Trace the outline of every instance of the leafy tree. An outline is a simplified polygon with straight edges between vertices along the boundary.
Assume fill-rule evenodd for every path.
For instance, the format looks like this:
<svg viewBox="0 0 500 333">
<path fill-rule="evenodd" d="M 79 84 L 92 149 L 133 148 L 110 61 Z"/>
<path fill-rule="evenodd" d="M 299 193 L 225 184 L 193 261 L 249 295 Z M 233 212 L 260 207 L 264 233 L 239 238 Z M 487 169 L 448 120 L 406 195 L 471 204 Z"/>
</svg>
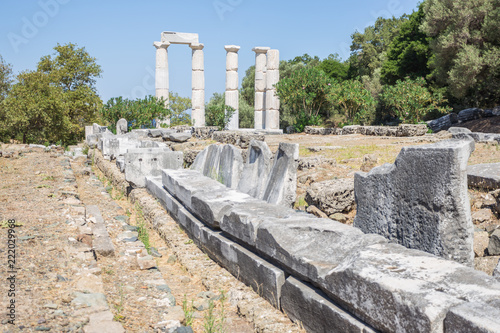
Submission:
<svg viewBox="0 0 500 333">
<path fill-rule="evenodd" d="M 101 118 L 108 126 L 113 131 L 115 131 L 117 121 L 122 118 L 127 119 L 130 129 L 143 128 L 152 128 L 155 119 L 162 119 L 170 116 L 170 111 L 165 106 L 165 99 L 149 95 L 144 98 L 134 100 L 124 99 L 121 97 L 112 98 L 100 109 Z"/>
<path fill-rule="evenodd" d="M 14 85 L 5 101 L 5 111 L 1 117 L 4 126 L 9 129 L 10 134 L 18 139 L 22 139 L 23 143 L 44 143 L 45 141 L 54 142 L 61 140 L 67 142 L 72 131 L 72 127 L 77 126 L 71 122 L 63 90 L 59 87 L 53 85 L 50 78 L 47 74 L 36 71 L 28 71 L 19 74 L 17 77 L 18 82 Z"/>
<path fill-rule="evenodd" d="M 381 67 L 388 47 L 393 38 L 398 34 L 400 26 L 407 18 L 405 14 L 399 18 L 392 17 L 388 19 L 380 17 L 376 20 L 375 24 L 366 28 L 363 33 L 357 32 L 351 35 L 352 43 L 350 48 L 352 53 L 348 63 L 350 63 L 349 74 L 349 78 L 360 78 L 364 75 L 372 76 L 375 70 Z"/>
<path fill-rule="evenodd" d="M 305 55 L 295 57 L 294 59 L 288 61 L 290 64 L 295 65 L 300 65 L 308 67 L 317 67 L 321 62 L 320 58 L 317 56 L 312 57 L 306 53 Z"/>
<path fill-rule="evenodd" d="M 374 108 L 376 103 L 370 92 L 364 88 L 362 83 L 356 80 L 347 80 L 342 82 L 335 82 L 332 84 L 330 93 L 328 98 L 332 104 L 340 109 L 340 110 L 350 122 L 368 123 L 374 113 Z"/>
<path fill-rule="evenodd" d="M 322 60 L 318 67 L 320 69 L 324 71 L 330 78 L 342 81 L 347 79 L 349 65 L 343 62 L 340 58 L 338 54 L 330 54 L 327 58 Z"/>
<path fill-rule="evenodd" d="M 240 94 L 239 99 L 239 127 L 242 128 L 254 128 L 254 106 L 247 103 L 245 98 L 244 98 Z"/>
<path fill-rule="evenodd" d="M 220 130 L 224 130 L 227 126 L 235 110 L 231 107 L 225 104 L 225 98 L 224 94 L 215 93 L 210 100 L 206 105 L 205 110 L 205 120 L 207 126 L 217 126 Z"/>
<path fill-rule="evenodd" d="M 12 66 L 4 61 L 4 60 L 0 54 L 0 102 L 6 98 L 12 84 Z"/>
<path fill-rule="evenodd" d="M 83 136 L 84 126 L 97 120 L 98 111 L 102 105 L 102 101 L 97 93 L 96 86 L 96 79 L 101 76 L 102 70 L 100 66 L 96 63 L 96 59 L 90 56 L 84 47 L 78 48 L 76 44 L 69 43 L 65 45 L 58 45 L 54 48 L 55 54 L 42 57 L 37 67 L 37 71 L 48 75 L 52 85 L 59 87 L 63 90 L 64 94 L 65 106 L 71 122 L 78 126 L 72 126 L 68 136 L 75 140 Z"/>
<path fill-rule="evenodd" d="M 413 79 L 419 77 L 426 77 L 430 72 L 428 66 L 428 62 L 431 56 L 430 44 L 430 38 L 423 32 L 420 29 L 424 16 L 423 3 L 421 3 L 417 12 L 414 12 L 410 15 L 408 20 L 402 23 L 399 32 L 390 43 L 388 47 L 386 60 L 383 64 L 382 69 L 382 82 L 386 84 L 394 84 L 398 79 L 401 80 L 408 76 Z"/>
<path fill-rule="evenodd" d="M 431 76 L 442 86 L 446 86 L 449 94 L 458 104 L 473 106 L 494 106 L 500 98 L 500 34 L 498 28 L 500 20 L 500 7 L 497 0 L 452 1 L 448 0 L 427 0 L 423 5 L 425 16 L 421 29 L 432 38 L 430 45 L 433 52 L 430 63 L 432 71 Z"/>
<path fill-rule="evenodd" d="M 426 87 L 426 81 L 422 78 L 418 78 L 414 80 L 407 78 L 404 80 L 398 80 L 394 86 L 388 85 L 384 86 L 383 90 L 380 96 L 381 101 L 386 107 L 391 108 L 397 117 L 404 123 L 417 123 L 425 118 L 428 113 L 432 111 L 437 111 L 444 114 L 448 112 L 452 109 L 442 105 L 448 101 L 439 93 L 432 95 Z"/>
<path fill-rule="evenodd" d="M 245 100 L 248 105 L 253 106 L 254 106 L 255 96 L 255 66 L 253 65 L 246 70 L 245 75 L 245 76 L 242 81 L 242 86 L 240 90 L 240 94 L 239 95 Z"/>
<path fill-rule="evenodd" d="M 169 97 L 170 121 L 170 126 L 185 125 L 191 125 L 191 116 L 185 111 L 191 108 L 191 98 L 187 97 L 181 97 L 176 93 L 169 92 Z"/>
</svg>

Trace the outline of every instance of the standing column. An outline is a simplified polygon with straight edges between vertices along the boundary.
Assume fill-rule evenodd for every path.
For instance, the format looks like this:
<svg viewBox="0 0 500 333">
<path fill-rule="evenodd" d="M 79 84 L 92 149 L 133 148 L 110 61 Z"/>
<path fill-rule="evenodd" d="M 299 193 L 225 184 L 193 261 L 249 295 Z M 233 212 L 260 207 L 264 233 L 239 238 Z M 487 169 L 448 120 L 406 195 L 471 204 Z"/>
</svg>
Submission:
<svg viewBox="0 0 500 333">
<path fill-rule="evenodd" d="M 265 109 L 265 100 L 266 78 L 266 61 L 267 63 L 266 55 L 267 51 L 271 48 L 267 47 L 256 47 L 251 50 L 256 53 L 255 58 L 255 100 L 254 105 L 255 109 L 254 128 L 257 129 L 264 129 L 266 120 Z"/>
<path fill-rule="evenodd" d="M 266 100 L 265 105 L 265 129 L 274 130 L 279 130 L 279 109 L 280 103 L 279 99 L 276 94 L 276 89 L 274 86 L 279 80 L 279 50 L 272 49 L 267 52 L 266 77 L 266 92 L 265 96 Z"/>
<path fill-rule="evenodd" d="M 204 55 L 203 51 L 204 45 L 200 43 L 191 43 L 190 46 L 192 50 L 192 116 L 191 114 L 192 122 L 193 127 L 201 127 L 205 126 L 205 91 L 204 68 Z"/>
<path fill-rule="evenodd" d="M 168 107 L 169 103 L 169 81 L 168 58 L 168 51 L 167 49 L 170 44 L 169 42 L 154 42 L 153 44 L 156 49 L 156 61 L 155 84 L 155 93 L 157 98 L 163 97 L 165 100 L 165 107 L 169 108 Z M 170 118 L 164 119 L 156 119 L 156 127 L 160 127 L 160 124 L 163 123 L 170 125 Z"/>
<path fill-rule="evenodd" d="M 230 45 L 226 45 L 225 50 L 227 51 L 226 58 L 226 83 L 225 100 L 225 104 L 235 109 L 235 111 L 232 116 L 228 124 L 228 130 L 235 130 L 239 128 L 239 111 L 238 72 L 238 52 L 241 46 Z"/>
</svg>

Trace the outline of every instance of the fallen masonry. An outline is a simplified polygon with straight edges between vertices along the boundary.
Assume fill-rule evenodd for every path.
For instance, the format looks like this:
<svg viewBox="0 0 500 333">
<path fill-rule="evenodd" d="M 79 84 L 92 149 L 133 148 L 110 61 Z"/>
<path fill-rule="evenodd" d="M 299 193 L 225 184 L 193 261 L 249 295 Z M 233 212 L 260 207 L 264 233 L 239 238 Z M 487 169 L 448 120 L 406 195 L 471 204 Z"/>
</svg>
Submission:
<svg viewBox="0 0 500 333">
<path fill-rule="evenodd" d="M 266 161 L 250 166 L 260 158 L 250 145 L 246 160 L 241 167 L 226 168 L 230 155 L 237 164 L 242 161 L 233 155 L 236 151 L 229 146 L 212 145 L 198 154 L 192 170 L 166 169 L 161 171 L 162 177 L 145 176 L 145 186 L 206 253 L 275 306 L 281 309 L 311 332 L 347 331 L 352 332 L 457 332 L 456 327 L 467 328 L 469 332 L 496 332 L 500 323 L 500 310 L 497 303 L 500 298 L 500 283 L 497 279 L 469 267 L 472 250 L 470 211 L 467 211 L 466 174 L 467 159 L 474 146 L 473 141 L 454 141 L 433 145 L 405 148 L 394 166 L 386 166 L 356 176 L 356 183 L 366 187 L 371 196 L 365 198 L 368 204 L 376 204 L 379 199 L 392 197 L 394 208 L 401 215 L 397 221 L 425 236 L 429 232 L 419 221 L 431 220 L 434 236 L 420 241 L 409 238 L 407 229 L 395 235 L 430 247 L 424 250 L 445 249 L 449 251 L 437 253 L 458 262 L 393 243 L 381 235 L 363 233 L 360 229 L 329 219 L 322 219 L 290 209 L 286 193 L 293 187 L 293 180 L 297 167 L 298 147 L 282 144 L 270 167 Z M 416 222 L 396 207 L 404 207 L 414 197 L 404 191 L 415 196 L 419 209 Z M 268 175 L 265 187 L 258 182 L 241 185 L 243 174 L 254 175 L 257 166 L 257 174 Z M 445 237 L 452 217 L 459 230 Z M 444 217 L 444 222 L 431 214 L 429 208 L 433 208 Z M 358 223 L 364 224 L 360 217 L 370 218 L 360 210 Z M 384 190 L 388 180 L 395 191 Z M 238 186 L 232 187 L 237 178 L 230 178 L 240 173 Z M 375 207 L 373 213 L 383 214 L 384 210 Z M 438 152 L 443 155 L 441 159 L 433 158 Z M 457 244 L 447 243 L 452 238 Z M 414 178 L 421 184 L 411 183 Z M 361 199 L 357 189 L 354 194 Z"/>
</svg>

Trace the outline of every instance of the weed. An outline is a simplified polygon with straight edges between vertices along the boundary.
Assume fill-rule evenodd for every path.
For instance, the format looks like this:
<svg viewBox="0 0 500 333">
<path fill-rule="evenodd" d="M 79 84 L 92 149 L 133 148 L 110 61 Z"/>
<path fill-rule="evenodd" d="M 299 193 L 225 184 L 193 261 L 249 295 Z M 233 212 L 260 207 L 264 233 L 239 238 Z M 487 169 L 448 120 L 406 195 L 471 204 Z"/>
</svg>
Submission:
<svg viewBox="0 0 500 333">
<path fill-rule="evenodd" d="M 305 197 L 303 196 L 299 196 L 301 197 L 298 197 L 294 205 L 294 209 L 299 209 L 301 207 L 307 207 L 308 205 L 309 204 L 305 201 Z"/>
<path fill-rule="evenodd" d="M 114 274 L 114 271 L 110 268 L 103 268 L 103 271 L 105 274 L 112 275 Z"/>
<path fill-rule="evenodd" d="M 188 240 L 184 242 L 185 245 L 192 244 L 193 244 L 193 240 L 191 239 Z"/>
<path fill-rule="evenodd" d="M 225 306 L 226 296 L 224 291 L 221 291 L 220 305 L 220 309 L 217 315 L 215 312 L 215 304 L 213 300 L 209 300 L 209 306 L 206 313 L 205 312 L 203 327 L 205 333 L 224 333 L 225 331 L 224 325 L 226 320 L 225 313 Z"/>
<path fill-rule="evenodd" d="M 137 202 L 135 206 L 137 214 L 136 221 L 136 222 L 138 229 L 138 236 L 139 240 L 143 243 L 145 247 L 149 254 L 150 243 L 149 238 L 149 234 L 148 230 L 145 225 L 144 216 L 141 207 L 140 207 Z"/>
<path fill-rule="evenodd" d="M 3 228 L 11 228 L 12 226 L 17 227 L 21 227 L 23 224 L 16 221 L 14 224 L 9 224 L 7 220 L 2 220 L 4 221 L 0 221 L 0 227 Z"/>
<path fill-rule="evenodd" d="M 130 217 L 132 213 L 131 213 L 129 209 L 127 207 L 126 212 L 125 214 L 129 217 Z"/>
<path fill-rule="evenodd" d="M 185 315 L 185 326 L 191 326 L 193 322 L 194 316 L 194 312 L 195 312 L 193 304 L 193 300 L 191 300 L 191 304 L 189 307 L 187 299 L 186 294 L 184 294 L 184 298 L 182 303 L 182 307 Z"/>
<path fill-rule="evenodd" d="M 116 309 L 116 313 L 114 316 L 113 320 L 120 322 L 121 322 L 126 318 L 120 313 L 122 312 L 124 307 L 123 305 L 124 301 L 123 286 L 124 285 L 120 284 L 119 287 L 120 300 L 119 303 L 114 305 L 115 311 Z"/>
<path fill-rule="evenodd" d="M 54 176 L 47 176 L 43 178 L 42 181 L 49 180 L 54 181 L 54 179 L 55 181 Z"/>
<path fill-rule="evenodd" d="M 43 185 L 39 185 L 35 187 L 37 188 L 51 188 L 52 186 L 44 184 Z"/>
<path fill-rule="evenodd" d="M 85 145 L 82 150 L 82 153 L 86 155 L 88 155 L 89 150 L 89 146 L 87 145 Z"/>
</svg>

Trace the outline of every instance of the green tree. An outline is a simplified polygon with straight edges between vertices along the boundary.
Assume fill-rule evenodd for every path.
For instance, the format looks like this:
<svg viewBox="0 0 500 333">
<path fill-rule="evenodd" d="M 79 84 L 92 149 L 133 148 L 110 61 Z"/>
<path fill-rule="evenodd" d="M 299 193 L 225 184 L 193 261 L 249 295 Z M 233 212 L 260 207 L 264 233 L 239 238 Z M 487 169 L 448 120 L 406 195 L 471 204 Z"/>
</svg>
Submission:
<svg viewBox="0 0 500 333">
<path fill-rule="evenodd" d="M 176 93 L 169 92 L 169 97 L 170 121 L 170 126 L 187 125 L 191 126 L 191 116 L 185 111 L 191 108 L 191 98 L 187 97 L 181 97 Z"/>
<path fill-rule="evenodd" d="M 399 119 L 404 123 L 417 123 L 423 120 L 429 112 L 436 112 L 443 114 L 448 113 L 452 109 L 446 106 L 442 106 L 448 101 L 440 93 L 431 94 L 426 87 L 426 81 L 422 78 L 418 78 L 414 80 L 407 78 L 404 80 L 398 80 L 394 86 L 388 85 L 384 86 L 383 90 L 380 96 L 381 103 L 386 107 L 390 108 Z"/>
<path fill-rule="evenodd" d="M 4 60 L 0 54 L 0 102 L 6 98 L 9 91 L 12 85 L 12 66 L 4 61 Z"/>
<path fill-rule="evenodd" d="M 205 120 L 207 126 L 217 126 L 219 130 L 224 130 L 227 126 L 235 110 L 231 107 L 225 104 L 225 98 L 224 94 L 215 93 L 205 107 Z"/>
<path fill-rule="evenodd" d="M 131 129 L 142 128 L 149 128 L 153 127 L 153 119 L 163 119 L 170 116 L 170 111 L 165 106 L 165 99 L 149 95 L 141 99 L 139 98 L 135 100 L 124 99 L 120 96 L 111 98 L 101 109 L 100 112 L 101 118 L 110 129 L 114 132 L 116 128 L 116 124 L 119 119 L 123 118 L 127 120 Z"/>
<path fill-rule="evenodd" d="M 349 65 L 341 60 L 338 54 L 330 54 L 327 58 L 322 60 L 318 67 L 320 69 L 324 71 L 331 79 L 335 79 L 341 81 L 346 80 L 348 75 Z"/>
<path fill-rule="evenodd" d="M 98 111 L 102 105 L 102 101 L 97 93 L 96 86 L 96 79 L 101 76 L 102 70 L 100 66 L 96 63 L 96 59 L 90 56 L 84 47 L 80 48 L 75 44 L 69 43 L 64 45 L 57 45 L 54 49 L 56 52 L 52 55 L 42 57 L 37 67 L 37 71 L 48 75 L 52 85 L 59 87 L 63 90 L 66 110 L 71 122 L 74 126 L 69 129 L 72 132 L 64 134 L 73 140 L 83 137 L 84 128 L 85 124 L 89 124 L 97 120 Z"/>
<path fill-rule="evenodd" d="M 254 106 L 247 103 L 245 98 L 244 98 L 240 94 L 239 99 L 239 128 L 254 128 Z"/>
<path fill-rule="evenodd" d="M 422 30 L 432 38 L 430 45 L 433 52 L 430 62 L 433 78 L 442 86 L 447 87 L 449 96 L 453 97 L 455 103 L 465 106 L 494 106 L 500 98 L 500 33 L 498 27 L 500 20 L 500 7 L 497 0 L 454 1 L 450 0 L 426 0 L 423 5 L 425 16 L 422 25 Z"/>
<path fill-rule="evenodd" d="M 348 80 L 341 82 L 333 82 L 328 98 L 332 104 L 340 109 L 350 123 L 354 123 L 355 122 L 364 124 L 370 122 L 374 115 L 375 101 L 370 92 L 364 88 L 362 83 L 356 80 Z"/>
<path fill-rule="evenodd" d="M 242 81 L 242 86 L 240 90 L 240 96 L 245 100 L 248 105 L 253 106 L 254 106 L 255 94 L 255 66 L 253 65 L 246 70 L 245 75 Z"/>
<path fill-rule="evenodd" d="M 47 74 L 36 71 L 26 71 L 17 76 L 18 81 L 12 88 L 5 102 L 5 111 L 1 117 L 4 125 L 8 129 L 12 137 L 20 139 L 25 143 L 43 143 L 47 141 L 52 142 L 61 141 L 66 142 L 70 139 L 70 135 L 73 125 L 68 110 L 63 90 L 59 87 L 53 85 L 50 78 Z"/>
<path fill-rule="evenodd" d="M 425 77 L 430 74 L 430 70 L 428 66 L 428 62 L 431 56 L 430 39 L 425 33 L 419 30 L 424 18 L 423 2 L 421 3 L 417 12 L 414 12 L 410 15 L 408 20 L 402 23 L 398 35 L 390 42 L 387 52 L 387 57 L 382 67 L 381 79 L 384 84 L 394 84 L 398 80 L 402 80 L 408 76 L 414 79 L 418 77 Z"/>
<path fill-rule="evenodd" d="M 406 14 L 398 18 L 393 17 L 388 19 L 380 17 L 376 20 L 375 24 L 366 28 L 363 33 L 357 31 L 351 35 L 352 43 L 350 48 L 352 53 L 348 63 L 350 63 L 349 74 L 349 78 L 360 78 L 365 75 L 372 76 L 375 70 L 381 67 L 388 47 L 393 38 L 398 34 L 401 23 L 407 20 Z"/>
</svg>

